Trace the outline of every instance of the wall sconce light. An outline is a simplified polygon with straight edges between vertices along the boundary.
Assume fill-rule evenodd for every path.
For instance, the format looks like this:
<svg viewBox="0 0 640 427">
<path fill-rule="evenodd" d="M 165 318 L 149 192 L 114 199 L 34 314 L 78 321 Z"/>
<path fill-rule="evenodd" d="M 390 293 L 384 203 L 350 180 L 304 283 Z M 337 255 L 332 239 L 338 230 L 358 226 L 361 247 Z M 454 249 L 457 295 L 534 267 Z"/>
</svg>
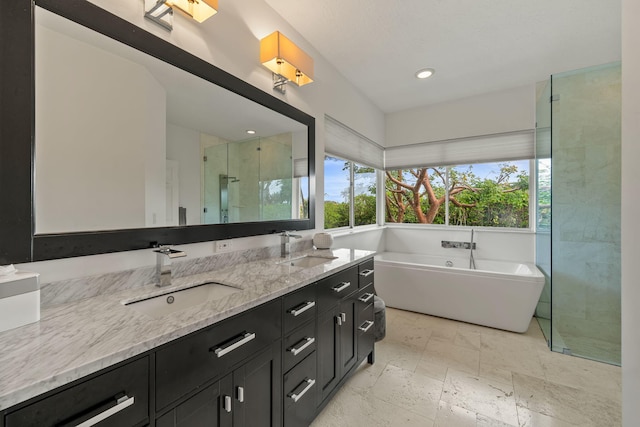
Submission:
<svg viewBox="0 0 640 427">
<path fill-rule="evenodd" d="M 260 41 L 260 62 L 273 73 L 273 88 L 284 94 L 286 90 L 286 84 L 290 81 L 300 86 L 313 82 L 314 64 L 313 59 L 277 30 Z"/>
<path fill-rule="evenodd" d="M 145 17 L 171 31 L 173 27 L 173 6 L 198 22 L 201 23 L 217 13 L 218 7 L 218 0 L 145 0 Z"/>
</svg>

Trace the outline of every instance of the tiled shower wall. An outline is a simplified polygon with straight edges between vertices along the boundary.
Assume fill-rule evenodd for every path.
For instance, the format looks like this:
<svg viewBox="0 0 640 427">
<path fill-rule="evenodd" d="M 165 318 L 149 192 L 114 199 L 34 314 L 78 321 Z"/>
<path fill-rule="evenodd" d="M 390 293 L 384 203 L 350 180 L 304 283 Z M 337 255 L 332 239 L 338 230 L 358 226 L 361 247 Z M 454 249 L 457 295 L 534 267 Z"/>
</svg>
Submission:
<svg viewBox="0 0 640 427">
<path fill-rule="evenodd" d="M 552 175 L 553 197 L 552 228 L 552 318 L 553 327 L 552 344 L 555 350 L 616 364 L 620 364 L 621 284 L 620 280 L 621 262 L 621 172 L 621 64 L 615 63 L 552 76 Z"/>
</svg>

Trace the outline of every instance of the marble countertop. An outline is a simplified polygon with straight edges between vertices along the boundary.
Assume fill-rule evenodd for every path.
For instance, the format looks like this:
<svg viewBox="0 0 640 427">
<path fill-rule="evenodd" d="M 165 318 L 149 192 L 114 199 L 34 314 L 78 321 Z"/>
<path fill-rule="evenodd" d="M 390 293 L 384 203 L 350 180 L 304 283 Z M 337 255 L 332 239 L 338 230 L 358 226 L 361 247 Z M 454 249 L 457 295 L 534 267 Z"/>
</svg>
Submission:
<svg viewBox="0 0 640 427">
<path fill-rule="evenodd" d="M 309 284 L 372 256 L 375 252 L 349 249 L 309 250 L 292 254 L 292 258 L 308 254 L 337 258 L 323 264 L 309 268 L 294 267 L 287 264 L 278 264 L 283 258 L 274 258 L 248 262 L 208 272 L 175 279 L 171 287 L 159 288 L 152 285 L 112 293 L 44 309 L 39 322 L 0 333 L 0 410 L 4 409 L 171 341 L 247 310 Z M 200 284 L 208 281 L 215 281 L 242 289 L 238 292 L 154 319 L 122 304 L 130 301 Z"/>
</svg>

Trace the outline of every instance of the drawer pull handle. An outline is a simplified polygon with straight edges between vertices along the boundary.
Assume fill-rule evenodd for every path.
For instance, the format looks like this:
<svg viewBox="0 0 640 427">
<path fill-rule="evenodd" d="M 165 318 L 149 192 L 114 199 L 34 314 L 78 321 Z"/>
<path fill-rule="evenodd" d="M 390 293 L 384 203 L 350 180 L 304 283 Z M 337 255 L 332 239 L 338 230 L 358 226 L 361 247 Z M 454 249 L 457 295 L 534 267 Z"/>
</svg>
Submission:
<svg viewBox="0 0 640 427">
<path fill-rule="evenodd" d="M 214 350 L 214 352 L 217 356 L 219 358 L 229 353 L 246 344 L 256 338 L 256 334 L 254 333 L 245 332 L 229 341 L 232 343 L 225 347 L 219 347 Z"/>
<path fill-rule="evenodd" d="M 311 337 L 307 337 L 302 340 L 298 343 L 297 344 L 304 342 L 300 347 L 295 347 L 295 346 L 288 349 L 288 351 L 292 353 L 295 357 L 296 356 L 304 350 L 315 342 L 315 338 Z"/>
<path fill-rule="evenodd" d="M 232 410 L 232 400 L 230 396 L 226 395 L 224 397 L 224 410 L 228 413 L 230 413 Z"/>
<path fill-rule="evenodd" d="M 238 386 L 237 389 L 237 400 L 241 403 L 245 402 L 244 401 L 244 387 Z"/>
<path fill-rule="evenodd" d="M 375 324 L 373 323 L 375 322 L 367 320 L 369 321 L 365 321 L 358 329 L 365 333 Z"/>
<path fill-rule="evenodd" d="M 110 417 L 130 406 L 134 404 L 135 400 L 135 396 L 129 397 L 125 395 L 115 400 L 115 405 L 106 410 L 83 422 L 74 426 L 77 427 L 88 427 L 93 426 Z"/>
<path fill-rule="evenodd" d="M 341 284 L 336 287 L 331 288 L 337 293 L 341 292 L 351 286 L 351 282 L 342 282 Z"/>
<path fill-rule="evenodd" d="M 294 392 L 292 392 L 287 396 L 290 398 L 295 402 L 297 402 L 315 385 L 316 381 L 315 379 L 310 379 L 306 378 L 298 387 L 305 385 L 303 389 L 298 393 Z"/>
<path fill-rule="evenodd" d="M 295 317 L 312 308 L 316 305 L 315 301 L 308 301 L 288 311 L 291 314 Z"/>
<path fill-rule="evenodd" d="M 374 273 L 374 270 L 372 269 L 366 269 L 368 270 L 363 270 L 363 271 L 358 274 L 363 277 L 367 277 Z"/>
<path fill-rule="evenodd" d="M 372 293 L 367 293 L 358 298 L 358 300 L 364 303 L 366 303 L 370 301 L 374 296 L 374 294 Z"/>
</svg>

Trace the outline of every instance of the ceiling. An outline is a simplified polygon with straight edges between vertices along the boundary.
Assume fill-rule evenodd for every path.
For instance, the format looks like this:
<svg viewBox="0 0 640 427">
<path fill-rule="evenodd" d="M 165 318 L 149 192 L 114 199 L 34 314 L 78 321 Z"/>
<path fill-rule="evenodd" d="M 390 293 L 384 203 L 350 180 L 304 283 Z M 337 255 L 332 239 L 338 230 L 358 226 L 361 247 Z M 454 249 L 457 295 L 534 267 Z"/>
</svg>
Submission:
<svg viewBox="0 0 640 427">
<path fill-rule="evenodd" d="M 551 74 L 619 60 L 621 56 L 621 0 L 403 0 L 397 1 L 363 0 L 265 0 L 355 86 L 384 112 L 388 113 L 465 97 L 529 84 L 546 79 Z M 435 68 L 435 75 L 425 81 L 414 78 L 415 71 L 427 67 Z M 316 81 L 324 77 L 316 74 Z"/>
</svg>

